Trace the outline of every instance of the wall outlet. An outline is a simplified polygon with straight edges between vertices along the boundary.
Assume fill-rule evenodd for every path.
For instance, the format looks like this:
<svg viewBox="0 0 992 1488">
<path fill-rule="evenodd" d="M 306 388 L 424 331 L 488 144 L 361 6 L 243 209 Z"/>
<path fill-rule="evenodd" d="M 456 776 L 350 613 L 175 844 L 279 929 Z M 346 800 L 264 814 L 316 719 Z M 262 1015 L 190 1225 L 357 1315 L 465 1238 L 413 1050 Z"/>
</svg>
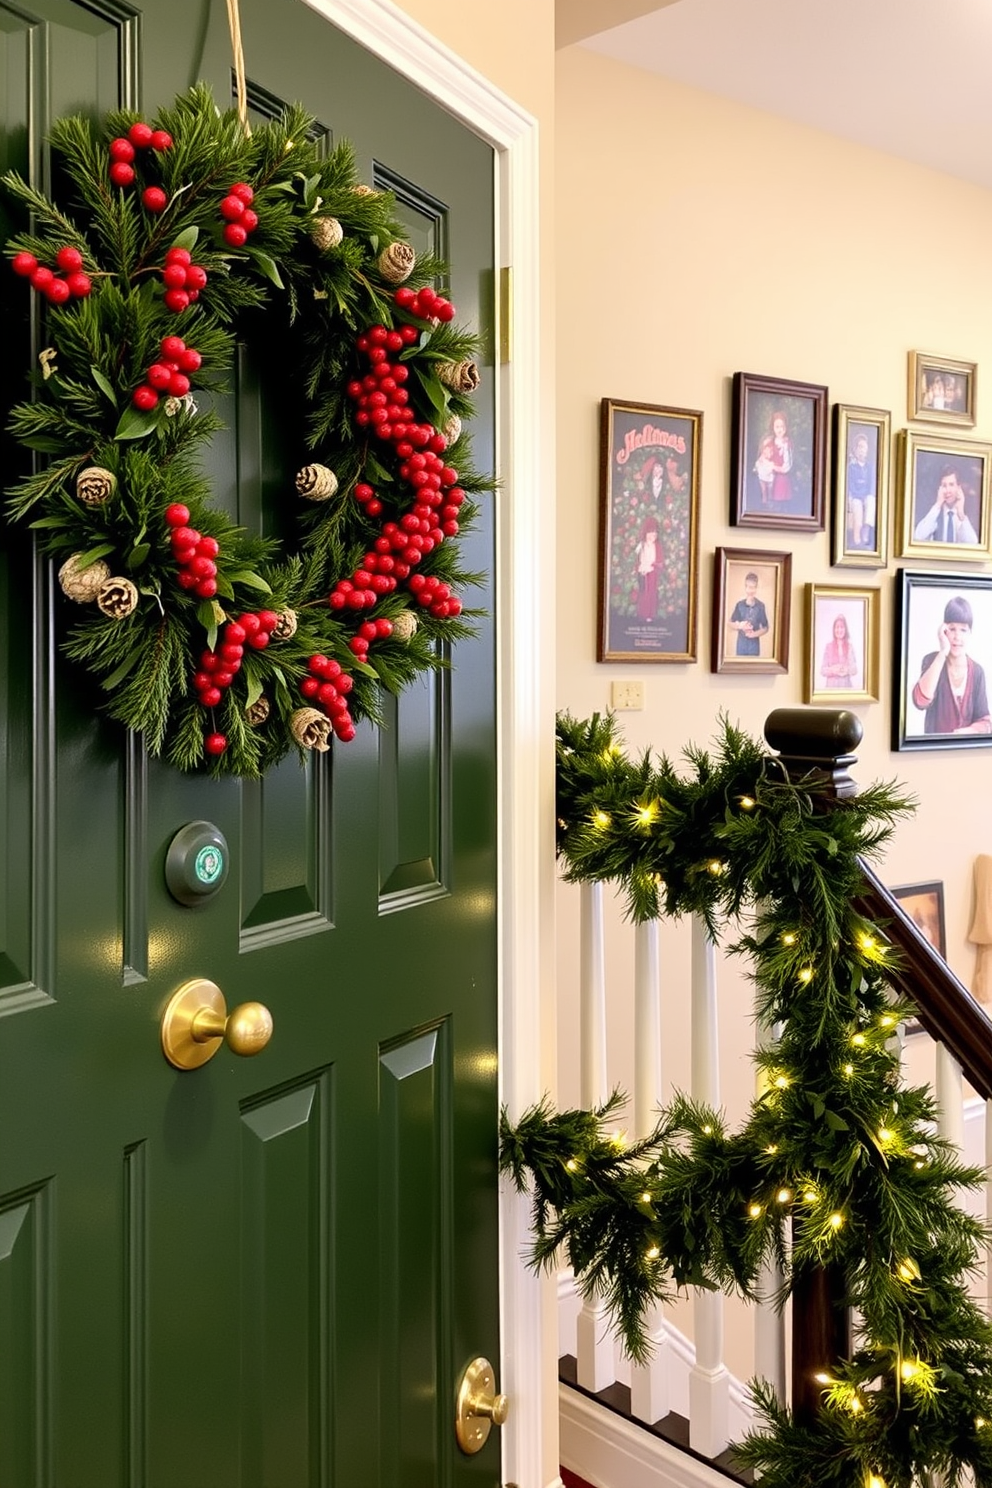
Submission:
<svg viewBox="0 0 992 1488">
<path fill-rule="evenodd" d="M 642 710 L 644 706 L 644 685 L 642 681 L 613 681 L 611 685 L 611 706 L 613 710 Z"/>
</svg>

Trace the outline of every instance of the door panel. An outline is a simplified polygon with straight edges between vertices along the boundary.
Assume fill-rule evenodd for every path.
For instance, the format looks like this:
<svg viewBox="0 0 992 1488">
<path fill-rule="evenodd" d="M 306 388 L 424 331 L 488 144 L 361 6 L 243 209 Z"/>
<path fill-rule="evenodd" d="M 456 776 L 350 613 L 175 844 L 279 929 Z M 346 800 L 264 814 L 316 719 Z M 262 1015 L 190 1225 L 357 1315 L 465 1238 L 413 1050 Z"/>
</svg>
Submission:
<svg viewBox="0 0 992 1488">
<path fill-rule="evenodd" d="M 456 1377 L 475 1352 L 498 1358 L 495 1163 L 494 643 L 491 619 L 436 673 L 385 705 L 385 724 L 303 767 L 288 760 L 259 784 L 181 778 L 100 718 L 94 692 L 53 653 L 67 605 L 23 531 L 0 528 L 0 1488 L 493 1488 L 499 1481 L 498 1432 L 475 1459 L 457 1453 L 452 1422 Z M 364 180 L 396 191 L 414 246 L 450 254 L 459 319 L 488 328 L 493 188 L 491 151 L 302 4 L 241 0 L 253 109 L 271 114 L 282 100 L 302 100 L 329 138 L 354 140 Z M 46 184 L 45 119 L 77 109 L 92 115 L 138 98 L 146 115 L 201 76 L 225 99 L 231 65 L 224 8 L 199 0 L 126 7 L 110 0 L 36 0 L 25 10 L 0 7 L 0 160 Z M 243 347 L 209 464 L 217 502 L 244 524 L 291 539 L 286 486 L 306 454 L 291 445 L 286 382 L 256 345 Z M 223 1050 L 199 1071 L 177 1072 L 161 1056 L 158 1021 L 173 990 L 195 975 L 213 979 L 233 1004 L 257 998 L 273 1011 L 273 1042 L 253 1061 Z M 232 869 L 217 898 L 192 910 L 171 899 L 163 881 L 168 842 L 190 820 L 212 821 L 228 840 Z M 10 350 L 0 374 L 4 403 L 21 397 L 30 355 L 47 343 L 36 305 L 2 282 Z M 480 395 L 474 463 L 492 465 L 492 375 Z M 490 511 L 464 548 L 466 569 L 492 569 Z M 5 442 L 6 469 L 22 468 L 23 455 Z M 491 610 L 491 591 L 467 598 Z"/>
</svg>

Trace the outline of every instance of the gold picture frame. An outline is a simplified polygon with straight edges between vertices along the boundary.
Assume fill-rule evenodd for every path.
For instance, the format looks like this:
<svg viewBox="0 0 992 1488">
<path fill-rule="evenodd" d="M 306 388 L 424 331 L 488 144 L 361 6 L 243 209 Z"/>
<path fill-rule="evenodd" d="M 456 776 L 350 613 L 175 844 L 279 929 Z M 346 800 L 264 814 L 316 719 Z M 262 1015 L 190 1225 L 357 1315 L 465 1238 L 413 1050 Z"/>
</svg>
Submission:
<svg viewBox="0 0 992 1488">
<path fill-rule="evenodd" d="M 833 497 L 832 564 L 837 567 L 866 568 L 885 568 L 888 559 L 891 429 L 891 414 L 886 410 L 835 404 L 833 412 Z"/>
<path fill-rule="evenodd" d="M 897 441 L 899 473 L 898 482 L 900 498 L 898 555 L 916 557 L 929 561 L 982 562 L 992 558 L 992 445 L 984 442 L 915 431 L 901 431 Z"/>
<path fill-rule="evenodd" d="M 879 589 L 815 584 L 806 585 L 805 677 L 804 702 L 833 705 L 877 701 L 879 694 Z"/>
<path fill-rule="evenodd" d="M 913 421 L 923 421 L 972 427 L 976 424 L 977 364 L 911 350 L 908 360 L 908 418 Z"/>
</svg>

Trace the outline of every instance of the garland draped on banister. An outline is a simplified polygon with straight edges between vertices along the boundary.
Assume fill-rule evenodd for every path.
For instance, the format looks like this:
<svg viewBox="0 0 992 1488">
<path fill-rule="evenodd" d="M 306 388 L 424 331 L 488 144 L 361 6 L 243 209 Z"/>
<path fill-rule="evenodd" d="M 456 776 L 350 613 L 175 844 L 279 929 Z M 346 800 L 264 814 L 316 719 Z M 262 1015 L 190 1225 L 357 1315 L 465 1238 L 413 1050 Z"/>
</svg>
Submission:
<svg viewBox="0 0 992 1488">
<path fill-rule="evenodd" d="M 877 784 L 839 801 L 822 775 L 791 782 L 780 759 L 724 720 L 712 751 L 689 748 L 682 773 L 667 758 L 630 760 L 620 747 L 612 717 L 579 722 L 562 714 L 557 727 L 558 848 L 567 881 L 611 881 L 623 891 L 632 919 L 699 913 L 714 932 L 734 927 L 737 952 L 751 957 L 760 1021 L 779 1036 L 756 1055 L 763 1086 L 741 1130 L 729 1131 L 723 1115 L 677 1095 L 648 1139 L 628 1147 L 616 1133 L 620 1094 L 597 1110 L 557 1112 L 547 1100 L 502 1128 L 502 1167 L 533 1194 L 533 1263 L 549 1268 L 565 1256 L 584 1295 L 604 1298 L 627 1352 L 638 1361 L 646 1356 L 645 1316 L 650 1305 L 690 1285 L 753 1295 L 764 1262 L 774 1256 L 783 1271 L 783 1301 L 820 1267 L 840 1272 L 859 1323 L 853 1358 L 820 1361 L 821 1408 L 808 1418 L 781 1405 L 766 1381 L 751 1384 L 762 1426 L 735 1448 L 739 1463 L 758 1472 L 764 1488 L 911 1488 L 932 1474 L 957 1484 L 968 1467 L 980 1488 L 992 1482 L 992 1329 L 966 1290 L 986 1229 L 956 1203 L 956 1191 L 984 1183 L 983 1171 L 963 1167 L 954 1148 L 934 1135 L 935 1104 L 927 1087 L 903 1088 L 895 1029 L 908 1012 L 888 983 L 893 954 L 879 928 L 851 907 L 861 881 L 858 857 L 873 858 L 913 803 L 892 784 Z"/>
</svg>

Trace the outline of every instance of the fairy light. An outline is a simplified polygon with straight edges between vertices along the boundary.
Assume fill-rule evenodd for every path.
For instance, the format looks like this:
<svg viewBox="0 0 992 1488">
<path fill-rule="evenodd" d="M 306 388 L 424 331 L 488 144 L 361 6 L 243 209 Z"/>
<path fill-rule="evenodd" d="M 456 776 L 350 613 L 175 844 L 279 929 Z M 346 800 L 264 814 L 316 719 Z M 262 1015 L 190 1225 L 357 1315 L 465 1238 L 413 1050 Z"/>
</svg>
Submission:
<svg viewBox="0 0 992 1488">
<path fill-rule="evenodd" d="M 594 813 L 593 822 L 596 827 L 602 830 L 609 826 L 611 819 L 608 813 L 602 810 L 598 810 Z"/>
<path fill-rule="evenodd" d="M 660 1248 L 656 1245 L 650 1247 L 645 1253 L 646 1259 L 653 1261 L 659 1258 L 660 1254 Z"/>
<path fill-rule="evenodd" d="M 573 1157 L 566 1162 L 566 1169 L 571 1172 L 577 1171 L 579 1167 L 578 1161 Z"/>
<path fill-rule="evenodd" d="M 864 1046 L 866 1042 L 866 1037 L 864 1033 L 860 1032 L 857 1032 L 852 1035 L 851 1042 L 855 1046 L 860 1047 Z"/>
<path fill-rule="evenodd" d="M 713 1129 L 712 1125 L 707 1124 L 702 1127 L 702 1133 L 705 1135 L 712 1135 Z"/>
<path fill-rule="evenodd" d="M 882 1014 L 880 1018 L 880 1025 L 884 1028 L 890 1028 L 896 1025 L 897 1019 L 892 1013 Z"/>
<path fill-rule="evenodd" d="M 613 1146 L 619 1150 L 623 1150 L 627 1144 L 627 1134 L 625 1130 L 621 1130 L 613 1133 L 610 1139 Z"/>
<path fill-rule="evenodd" d="M 652 1200 L 652 1194 L 648 1191 L 644 1191 L 641 1196 L 642 1203 L 650 1203 Z"/>
<path fill-rule="evenodd" d="M 740 798 L 740 805 L 742 809 L 748 811 L 753 809 L 756 803 L 754 799 L 747 795 L 745 795 Z"/>
<path fill-rule="evenodd" d="M 850 1063 L 846 1063 L 843 1067 L 843 1073 L 850 1078 L 854 1073 L 854 1065 Z"/>
<path fill-rule="evenodd" d="M 904 1359 L 901 1363 L 899 1369 L 900 1375 L 903 1381 L 908 1382 L 914 1379 L 920 1373 L 920 1366 L 917 1360 Z"/>
<path fill-rule="evenodd" d="M 872 952 L 876 947 L 876 942 L 874 937 L 870 934 L 864 933 L 859 937 L 859 945 L 862 950 L 866 952 Z"/>
<path fill-rule="evenodd" d="M 842 1227 L 844 1220 L 843 1213 L 836 1211 L 829 1216 L 829 1224 L 835 1231 Z"/>
<path fill-rule="evenodd" d="M 636 824 L 647 827 L 651 825 L 657 820 L 659 813 L 659 806 L 657 800 L 639 804 L 635 809 L 634 813 Z"/>
<path fill-rule="evenodd" d="M 850 1395 L 846 1403 L 848 1408 L 852 1414 L 858 1414 L 863 1408 L 862 1401 L 852 1387 Z"/>
<path fill-rule="evenodd" d="M 763 1206 L 756 1202 L 752 1202 L 748 1208 L 748 1214 L 752 1219 L 756 1219 L 760 1217 L 763 1211 Z"/>
<path fill-rule="evenodd" d="M 912 1282 L 920 1279 L 920 1273 L 919 1268 L 913 1259 L 908 1257 L 899 1262 L 897 1269 L 897 1274 L 900 1279 L 906 1282 Z"/>
<path fill-rule="evenodd" d="M 975 1418 L 975 1425 L 977 1429 L 981 1429 L 985 1427 L 987 1423 L 984 1417 L 979 1416 Z"/>
<path fill-rule="evenodd" d="M 834 1382 L 832 1377 L 824 1371 L 819 1371 L 814 1374 L 814 1378 L 816 1382 L 824 1386 L 831 1386 Z"/>
<path fill-rule="evenodd" d="M 887 1488 L 887 1484 L 883 1478 L 877 1474 L 869 1472 L 866 1483 L 866 1488 Z"/>
<path fill-rule="evenodd" d="M 808 1204 L 812 1204 L 817 1202 L 819 1197 L 817 1193 L 814 1189 L 810 1188 L 803 1192 L 803 1201 Z"/>
<path fill-rule="evenodd" d="M 783 1186 L 776 1195 L 777 1202 L 781 1204 L 788 1204 L 792 1199 L 793 1195 L 790 1189 Z"/>
<path fill-rule="evenodd" d="M 812 967 L 807 966 L 802 968 L 798 974 L 798 979 L 801 983 L 808 984 L 813 978 L 814 972 Z"/>
<path fill-rule="evenodd" d="M 881 1127 L 878 1132 L 879 1139 L 883 1144 L 891 1142 L 895 1135 L 894 1131 L 886 1127 Z"/>
<path fill-rule="evenodd" d="M 712 859 L 707 864 L 707 871 L 714 877 L 722 875 L 726 870 L 726 865 L 720 860 Z"/>
<path fill-rule="evenodd" d="M 787 946 L 791 946 L 795 944 L 797 938 L 795 932 L 785 932 L 781 937 L 782 943 Z"/>
<path fill-rule="evenodd" d="M 775 1077 L 774 1083 L 775 1087 L 780 1090 L 784 1090 L 790 1086 L 791 1082 L 788 1076 L 783 1073 L 781 1073 Z"/>
<path fill-rule="evenodd" d="M 765 1148 L 767 1154 L 772 1155 L 776 1154 L 779 1151 L 778 1144 L 772 1143 Z"/>
</svg>

